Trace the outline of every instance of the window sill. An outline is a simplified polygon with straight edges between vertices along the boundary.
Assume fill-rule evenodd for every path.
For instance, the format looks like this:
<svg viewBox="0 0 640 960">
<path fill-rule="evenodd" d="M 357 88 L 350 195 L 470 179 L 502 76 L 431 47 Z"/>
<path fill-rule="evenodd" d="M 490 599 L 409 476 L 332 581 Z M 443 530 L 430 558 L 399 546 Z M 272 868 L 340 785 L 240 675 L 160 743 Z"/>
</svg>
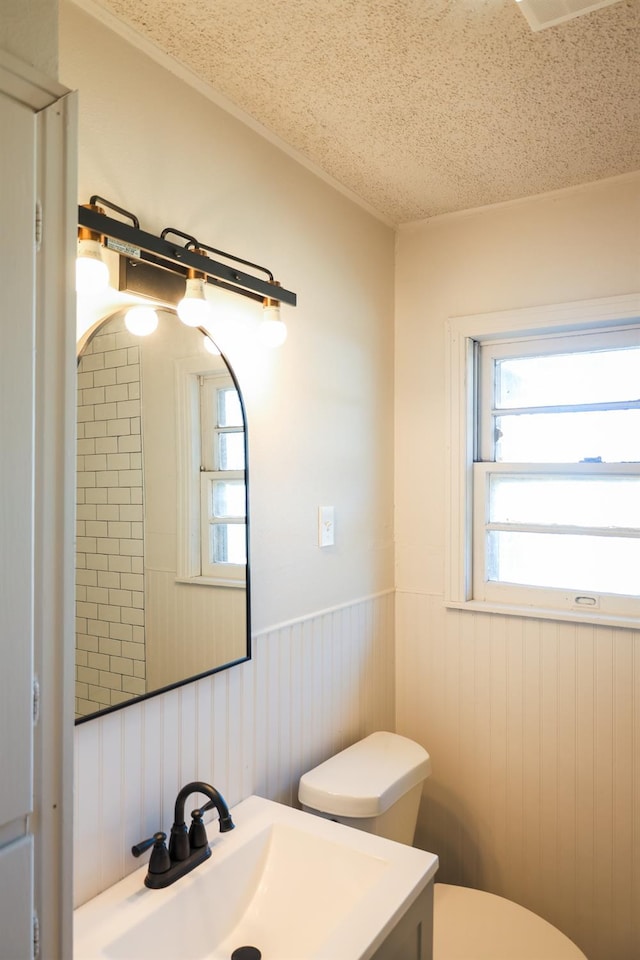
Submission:
<svg viewBox="0 0 640 960">
<path fill-rule="evenodd" d="M 463 611 L 538 619 L 572 622 L 601 626 L 640 630 L 640 617 L 616 616 L 600 612 L 541 608 L 530 606 L 511 604 L 502 604 L 477 600 L 461 601 L 445 600 L 444 604 L 447 609 L 454 609 Z"/>
<path fill-rule="evenodd" d="M 203 586 L 221 587 L 239 589 L 246 589 L 246 581 L 243 579 L 217 578 L 197 576 L 198 577 L 176 577 L 175 582 L 178 583 Z"/>
</svg>

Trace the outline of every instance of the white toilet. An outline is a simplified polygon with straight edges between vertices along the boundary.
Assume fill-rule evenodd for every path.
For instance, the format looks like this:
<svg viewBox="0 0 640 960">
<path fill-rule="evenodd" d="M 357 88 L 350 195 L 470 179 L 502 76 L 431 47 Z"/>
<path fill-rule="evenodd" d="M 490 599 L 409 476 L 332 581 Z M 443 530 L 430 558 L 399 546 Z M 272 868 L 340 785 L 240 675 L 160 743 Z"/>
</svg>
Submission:
<svg viewBox="0 0 640 960">
<path fill-rule="evenodd" d="M 377 732 L 356 743 L 303 775 L 299 785 L 299 799 L 305 811 L 409 845 L 413 842 L 423 782 L 431 772 L 430 754 L 412 740 L 390 732 Z M 565 935 L 539 916 L 509 900 L 475 889 L 436 883 L 434 887 L 434 960 L 586 960 L 585 955 Z"/>
</svg>

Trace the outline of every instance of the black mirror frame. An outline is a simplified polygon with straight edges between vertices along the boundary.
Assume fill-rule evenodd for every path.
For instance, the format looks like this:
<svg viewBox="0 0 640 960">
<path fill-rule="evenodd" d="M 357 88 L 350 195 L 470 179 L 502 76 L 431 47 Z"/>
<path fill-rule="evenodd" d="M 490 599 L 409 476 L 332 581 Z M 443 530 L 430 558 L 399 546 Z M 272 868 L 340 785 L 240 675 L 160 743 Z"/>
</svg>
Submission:
<svg viewBox="0 0 640 960">
<path fill-rule="evenodd" d="M 247 556 L 245 593 L 246 603 L 246 654 L 233 660 L 146 693 L 133 697 L 121 703 L 108 706 L 85 716 L 75 718 L 74 722 L 76 726 L 140 703 L 178 688 L 252 660 L 251 605 L 250 541 L 250 500 L 248 422 L 244 397 L 234 369 L 225 355 L 221 350 L 220 355 L 226 365 L 239 397 L 244 425 L 245 483 L 246 513 L 246 534 Z M 77 362 L 80 362 L 83 349 L 103 325 L 123 311 L 121 306 L 98 322 L 82 340 L 79 344 Z M 175 307 L 159 305 L 161 309 L 175 314 Z M 210 332 L 198 327 L 194 329 L 211 338 Z"/>
</svg>

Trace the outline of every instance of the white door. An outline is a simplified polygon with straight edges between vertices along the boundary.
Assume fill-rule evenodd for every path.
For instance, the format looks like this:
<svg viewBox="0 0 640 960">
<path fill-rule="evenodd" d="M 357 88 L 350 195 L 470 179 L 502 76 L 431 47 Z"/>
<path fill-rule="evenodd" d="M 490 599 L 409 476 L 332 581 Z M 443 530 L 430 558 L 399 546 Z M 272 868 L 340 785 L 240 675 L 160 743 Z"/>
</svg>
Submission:
<svg viewBox="0 0 640 960">
<path fill-rule="evenodd" d="M 0 636 L 2 663 L 0 674 L 0 832 L 4 847 L 0 848 L 0 930 L 12 930 L 10 939 L 0 938 L 0 956 L 5 960 L 31 957 L 31 924 L 24 925 L 24 909 L 17 924 L 14 897 L 4 895 L 18 886 L 12 879 L 13 871 L 23 888 L 20 894 L 30 917 L 33 892 L 31 857 L 27 854 L 28 841 L 15 842 L 29 834 L 27 817 L 33 809 L 33 726 L 32 718 L 33 638 L 34 383 L 35 330 L 34 301 L 35 117 L 31 109 L 4 96 L 0 100 L 0 129 L 12 133 L 4 137 L 0 154 L 0 263 L 2 271 L 0 325 Z"/>
<path fill-rule="evenodd" d="M 26 890 L 31 889 L 33 885 L 33 837 L 29 835 L 0 847 L 0 956 L 5 960 L 26 960 L 32 956 L 33 925 L 32 920 L 32 900 L 24 895 Z"/>
<path fill-rule="evenodd" d="M 64 430 L 72 407 L 65 389 L 71 378 L 60 356 L 47 360 L 43 348 L 48 337 L 53 354 L 67 321 L 57 291 L 69 287 L 63 264 L 69 262 L 68 213 L 60 215 L 61 198 L 69 195 L 69 182 L 62 173 L 69 144 L 64 89 L 0 51 L 0 391 L 0 960 L 30 960 L 34 955 L 34 890 L 38 897 L 37 912 L 46 915 L 47 941 L 41 960 L 64 956 L 70 941 L 70 870 L 59 872 L 44 892 L 41 879 L 48 864 L 69 858 L 71 810 L 70 782 L 61 787 L 64 756 L 70 754 L 71 725 L 65 732 L 57 714 L 65 681 L 60 665 L 65 663 L 64 632 L 69 623 L 70 591 L 64 588 L 64 571 L 69 568 L 71 533 L 57 531 L 57 542 L 52 546 L 52 519 L 62 514 L 64 488 L 68 487 L 67 449 L 71 446 Z M 36 230 L 36 213 L 42 206 L 52 212 L 44 234 L 57 235 L 59 254 L 47 254 Z M 46 694 L 39 727 L 34 728 L 34 679 L 37 671 Z M 42 729 L 57 732 L 45 745 Z M 73 519 L 70 512 L 65 519 L 65 532 Z M 69 352 L 69 342 L 56 349 Z"/>
</svg>

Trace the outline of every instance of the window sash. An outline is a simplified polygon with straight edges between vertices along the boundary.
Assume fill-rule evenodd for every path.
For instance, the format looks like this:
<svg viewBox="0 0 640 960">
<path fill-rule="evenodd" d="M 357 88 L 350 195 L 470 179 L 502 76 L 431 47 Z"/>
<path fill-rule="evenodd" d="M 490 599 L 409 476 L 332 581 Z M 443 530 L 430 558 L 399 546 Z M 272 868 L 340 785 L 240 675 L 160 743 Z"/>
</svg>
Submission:
<svg viewBox="0 0 640 960">
<path fill-rule="evenodd" d="M 219 581 L 228 582 L 243 586 L 246 582 L 246 563 L 237 564 L 229 562 L 216 562 L 210 560 L 209 550 L 211 528 L 216 525 L 241 525 L 246 528 L 246 516 L 214 516 L 210 507 L 213 494 L 212 487 L 219 480 L 244 480 L 244 472 L 234 472 L 202 471 L 200 478 L 200 536 L 201 558 L 201 576 Z"/>
<path fill-rule="evenodd" d="M 586 334 L 546 333 L 533 337 L 494 341 L 483 339 L 474 342 L 476 376 L 477 380 L 476 431 L 475 460 L 494 461 L 494 424 L 497 417 L 546 413 L 591 412 L 613 410 L 640 409 L 640 400 L 605 402 L 586 404 L 559 404 L 555 405 L 518 407 L 496 406 L 494 392 L 494 369 L 496 361 L 537 356 L 551 356 L 562 353 L 590 352 L 605 349 L 603 340 L 606 336 L 606 349 L 637 346 L 640 341 L 640 330 L 617 327 L 613 329 Z"/>
<path fill-rule="evenodd" d="M 514 355 L 522 355 L 523 346 L 540 354 L 539 336 L 548 337 L 547 352 L 558 352 L 558 338 L 562 336 L 590 347 L 586 338 L 603 332 L 626 335 L 628 342 L 639 343 L 640 292 L 614 297 L 452 318 L 446 324 L 447 413 L 448 455 L 446 484 L 445 603 L 448 607 L 533 617 L 578 621 L 636 628 L 640 622 L 640 601 L 607 595 L 604 601 L 596 597 L 596 605 L 578 603 L 579 595 L 568 591 L 513 587 L 488 583 L 480 588 L 478 575 L 474 583 L 473 571 L 478 569 L 477 553 L 484 534 L 474 522 L 474 498 L 484 495 L 474 485 L 474 478 L 483 465 L 476 462 L 487 448 L 476 417 L 476 393 L 478 382 L 486 390 L 487 378 L 482 376 L 480 345 L 491 344 Z M 621 471 L 621 464 L 585 464 L 582 468 Z M 534 470 L 566 470 L 567 464 L 534 464 Z M 489 463 L 488 467 L 513 471 L 514 465 Z M 623 469 L 638 470 L 638 465 L 631 464 Z M 573 472 L 578 464 L 569 465 Z"/>
<path fill-rule="evenodd" d="M 617 616 L 633 616 L 637 611 L 640 598 L 634 595 L 611 594 L 567 587 L 558 588 L 516 584 L 488 579 L 487 533 L 492 530 L 563 535 L 597 536 L 610 538 L 629 537 L 640 539 L 640 529 L 634 528 L 528 523 L 489 522 L 490 479 L 497 475 L 537 479 L 548 477 L 565 478 L 576 477 L 593 478 L 622 477 L 637 477 L 640 472 L 637 464 L 542 464 L 474 463 L 473 471 L 473 600 L 489 602 L 537 604 L 542 607 L 555 607 L 566 610 L 582 610 L 587 607 Z M 592 603 L 585 603 L 585 596 L 593 599 Z"/>
<path fill-rule="evenodd" d="M 201 468 L 208 471 L 213 471 L 222 469 L 220 461 L 221 452 L 220 439 L 223 435 L 244 435 L 244 425 L 231 424 L 222 426 L 219 422 L 219 394 L 230 390 L 237 391 L 228 373 L 218 375 L 201 376 L 200 384 Z"/>
<path fill-rule="evenodd" d="M 177 580 L 202 585 L 246 588 L 246 564 L 206 564 L 203 570 L 204 548 L 209 539 L 208 502 L 202 491 L 209 471 L 203 458 L 205 449 L 216 453 L 215 441 L 218 416 L 216 391 L 222 387 L 237 389 L 221 357 L 195 357 L 176 361 L 176 387 L 179 448 L 178 467 Z M 222 481 L 241 479 L 246 485 L 246 471 L 225 471 L 218 474 Z M 239 432 L 237 427 L 228 426 L 224 432 Z M 246 525 L 247 516 L 235 520 Z M 204 392 L 209 394 L 207 400 L 203 399 Z M 244 442 L 246 458 L 246 436 Z M 223 522 L 231 522 L 226 517 Z"/>
</svg>

